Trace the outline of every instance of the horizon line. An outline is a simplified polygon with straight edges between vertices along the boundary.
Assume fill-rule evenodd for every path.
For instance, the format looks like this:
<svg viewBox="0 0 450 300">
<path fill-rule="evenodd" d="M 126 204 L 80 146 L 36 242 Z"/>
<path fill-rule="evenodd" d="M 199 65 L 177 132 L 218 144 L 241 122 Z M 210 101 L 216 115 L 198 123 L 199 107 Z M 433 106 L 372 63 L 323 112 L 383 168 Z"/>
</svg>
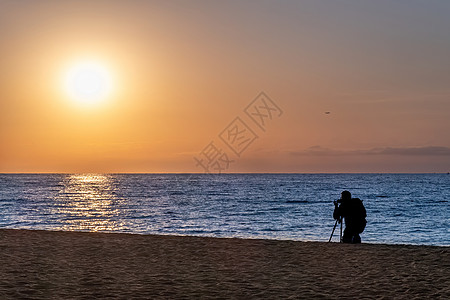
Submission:
<svg viewBox="0 0 450 300">
<path fill-rule="evenodd" d="M 35 175 L 44 174 L 123 174 L 127 174 L 134 175 L 132 174 L 152 175 L 150 174 L 159 175 L 219 175 L 228 175 L 251 174 L 281 174 L 279 175 L 288 174 L 303 174 L 307 175 L 320 174 L 450 174 L 450 172 L 231 172 L 215 173 L 193 172 L 0 172 L 0 175 L 14 175 L 37 174 Z"/>
</svg>

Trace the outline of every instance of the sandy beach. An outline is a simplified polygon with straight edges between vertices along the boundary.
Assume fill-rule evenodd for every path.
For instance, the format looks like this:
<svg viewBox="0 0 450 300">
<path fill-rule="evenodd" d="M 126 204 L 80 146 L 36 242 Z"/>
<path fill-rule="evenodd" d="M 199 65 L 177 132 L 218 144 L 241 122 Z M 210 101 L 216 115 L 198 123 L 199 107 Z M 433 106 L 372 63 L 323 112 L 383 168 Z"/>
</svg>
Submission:
<svg viewBox="0 0 450 300">
<path fill-rule="evenodd" d="M 450 247 L 368 244 L 352 245 L 333 243 L 233 239 L 101 233 L 61 232 L 2 229 L 0 233 L 0 299 L 204 299 L 378 299 L 450 299 Z"/>
</svg>

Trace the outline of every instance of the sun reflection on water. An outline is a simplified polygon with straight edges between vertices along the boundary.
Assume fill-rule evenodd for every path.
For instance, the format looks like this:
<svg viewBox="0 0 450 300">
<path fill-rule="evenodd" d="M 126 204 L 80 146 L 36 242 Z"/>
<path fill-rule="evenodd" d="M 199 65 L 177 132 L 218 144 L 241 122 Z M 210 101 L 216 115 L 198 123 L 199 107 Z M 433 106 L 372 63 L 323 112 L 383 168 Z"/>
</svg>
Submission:
<svg viewBox="0 0 450 300">
<path fill-rule="evenodd" d="M 106 231 L 119 230 L 123 229 L 123 220 L 121 221 L 119 217 L 120 211 L 120 207 L 123 201 L 115 195 L 116 187 L 113 176 L 98 174 L 75 174 L 66 176 L 60 183 L 61 189 L 56 198 L 53 214 L 57 215 L 61 226 L 58 230 Z"/>
</svg>

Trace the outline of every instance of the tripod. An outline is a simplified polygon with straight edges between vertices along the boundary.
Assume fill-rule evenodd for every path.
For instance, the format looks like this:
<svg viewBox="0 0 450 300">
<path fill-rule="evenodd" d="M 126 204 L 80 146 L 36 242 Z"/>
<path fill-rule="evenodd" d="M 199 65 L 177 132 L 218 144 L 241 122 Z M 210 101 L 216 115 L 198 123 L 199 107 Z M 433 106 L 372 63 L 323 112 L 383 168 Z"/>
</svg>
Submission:
<svg viewBox="0 0 450 300">
<path fill-rule="evenodd" d="M 342 242 L 342 217 L 338 218 L 340 219 L 337 219 L 333 228 L 330 238 L 328 242 L 331 242 L 332 237 L 333 237 L 334 232 L 339 221 L 340 225 L 340 242 Z"/>
</svg>

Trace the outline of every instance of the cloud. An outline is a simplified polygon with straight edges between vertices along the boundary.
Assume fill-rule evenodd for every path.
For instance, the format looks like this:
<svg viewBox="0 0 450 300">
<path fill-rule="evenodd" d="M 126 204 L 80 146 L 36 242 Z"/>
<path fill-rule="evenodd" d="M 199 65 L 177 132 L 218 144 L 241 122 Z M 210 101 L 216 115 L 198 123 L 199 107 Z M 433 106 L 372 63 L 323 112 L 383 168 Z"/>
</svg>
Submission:
<svg viewBox="0 0 450 300">
<path fill-rule="evenodd" d="M 412 155 L 431 156 L 435 156 L 439 155 L 448 156 L 450 155 L 450 148 L 446 147 L 432 146 L 426 147 L 417 147 L 395 148 L 391 147 L 383 148 L 378 148 L 372 149 L 370 154 L 375 154 L 396 155 Z"/>
<path fill-rule="evenodd" d="M 290 154 L 295 156 L 299 156 L 310 155 L 316 156 L 345 155 L 347 151 L 329 149 L 321 146 L 313 146 L 306 149 L 297 151 L 291 151 Z"/>
<path fill-rule="evenodd" d="M 435 146 L 417 147 L 391 147 L 375 148 L 363 150 L 337 150 L 323 147 L 319 146 L 314 146 L 303 150 L 295 151 L 291 151 L 290 154 L 296 156 L 333 156 L 356 155 L 389 155 L 393 156 L 397 155 L 406 156 L 450 156 L 450 148 L 448 147 Z"/>
</svg>

